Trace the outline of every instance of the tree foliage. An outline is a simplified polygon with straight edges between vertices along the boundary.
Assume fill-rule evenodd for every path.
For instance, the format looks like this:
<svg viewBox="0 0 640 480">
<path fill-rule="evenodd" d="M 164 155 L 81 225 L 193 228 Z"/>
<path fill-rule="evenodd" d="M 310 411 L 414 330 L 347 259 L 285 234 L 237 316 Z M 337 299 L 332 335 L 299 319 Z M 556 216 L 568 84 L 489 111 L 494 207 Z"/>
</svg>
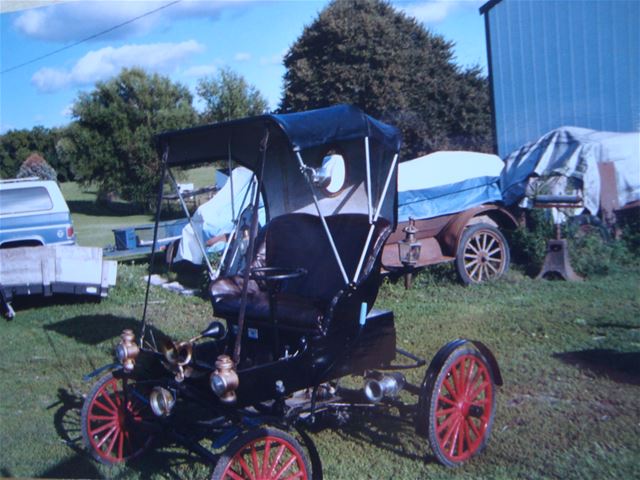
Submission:
<svg viewBox="0 0 640 480">
<path fill-rule="evenodd" d="M 69 164 L 58 156 L 56 145 L 62 135 L 63 129 L 50 129 L 39 125 L 30 130 L 11 130 L 0 136 L 0 177 L 7 178 L 12 178 L 17 176 L 21 164 L 33 153 L 37 153 L 48 160 L 49 164 L 57 171 L 59 181 L 73 180 L 73 172 Z"/>
<path fill-rule="evenodd" d="M 23 178 L 36 177 L 43 180 L 50 180 L 57 181 L 57 174 L 54 168 L 40 155 L 36 153 L 32 153 L 21 165 L 15 178 Z"/>
<path fill-rule="evenodd" d="M 404 155 L 418 155 L 436 150 L 464 148 L 486 151 L 491 148 L 491 127 L 488 85 L 479 68 L 463 70 L 453 62 L 452 43 L 426 30 L 414 19 L 396 10 L 387 2 L 380 0 L 333 0 L 304 31 L 285 56 L 284 94 L 281 103 L 281 111 L 292 111 L 323 107 L 338 103 L 352 103 L 374 116 L 397 126 L 404 136 Z"/>
<path fill-rule="evenodd" d="M 71 158 L 78 178 L 82 183 L 98 185 L 100 194 L 116 193 L 125 199 L 145 205 L 151 205 L 158 184 L 161 160 L 154 143 L 153 136 L 162 131 L 189 127 L 196 124 L 196 113 L 192 105 L 192 96 L 186 87 L 172 82 L 167 78 L 156 74 L 150 75 L 140 69 L 124 69 L 119 75 L 105 82 L 98 82 L 92 92 L 80 94 L 73 105 L 72 111 L 76 121 L 69 126 L 65 140 L 57 145 L 59 152 L 67 158 Z"/>
<path fill-rule="evenodd" d="M 202 123 L 218 122 L 262 114 L 268 109 L 268 102 L 254 86 L 248 84 L 242 76 L 229 69 L 222 69 L 217 76 L 204 78 L 198 81 L 197 90 L 198 95 L 205 101 L 205 109 L 201 116 Z"/>
</svg>

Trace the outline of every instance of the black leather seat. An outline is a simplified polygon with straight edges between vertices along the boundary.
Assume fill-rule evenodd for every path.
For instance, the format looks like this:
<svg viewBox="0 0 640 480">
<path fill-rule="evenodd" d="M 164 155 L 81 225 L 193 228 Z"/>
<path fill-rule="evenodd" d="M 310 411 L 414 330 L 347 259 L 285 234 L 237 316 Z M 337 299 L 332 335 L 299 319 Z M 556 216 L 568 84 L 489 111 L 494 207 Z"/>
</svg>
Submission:
<svg viewBox="0 0 640 480">
<path fill-rule="evenodd" d="M 379 260 L 382 247 L 391 230 L 386 220 L 379 220 L 371 240 L 359 280 L 349 286 L 344 280 L 319 217 L 307 214 L 296 213 L 276 217 L 267 225 L 266 238 L 266 266 L 286 268 L 304 268 L 308 273 L 303 277 L 285 281 L 276 295 L 277 322 L 280 327 L 317 333 L 326 333 L 332 318 L 339 312 L 341 318 L 348 317 L 357 322 L 360 303 L 364 301 L 371 308 L 377 294 L 379 283 Z M 370 227 L 367 214 L 343 214 L 325 217 L 350 282 L 352 282 Z M 215 315 L 233 320 L 239 314 L 243 277 L 237 276 L 215 280 L 210 288 Z M 246 314 L 247 322 L 270 322 L 269 294 L 254 280 L 249 281 Z M 255 261 L 252 267 L 260 266 Z"/>
</svg>

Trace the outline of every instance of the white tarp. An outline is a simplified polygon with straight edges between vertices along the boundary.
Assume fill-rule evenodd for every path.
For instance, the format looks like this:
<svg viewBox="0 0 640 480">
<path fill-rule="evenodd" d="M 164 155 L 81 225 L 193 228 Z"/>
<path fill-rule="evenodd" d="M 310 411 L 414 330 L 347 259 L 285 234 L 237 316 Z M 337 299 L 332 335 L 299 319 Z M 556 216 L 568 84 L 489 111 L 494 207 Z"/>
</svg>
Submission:
<svg viewBox="0 0 640 480">
<path fill-rule="evenodd" d="M 465 151 L 439 151 L 415 159 L 400 163 L 398 169 L 398 191 L 419 190 L 461 182 L 469 179 L 488 176 L 492 177 L 499 176 L 505 163 L 497 155 Z"/>
<path fill-rule="evenodd" d="M 253 171 L 243 167 L 236 167 L 231 174 L 231 180 L 226 182 L 222 189 L 210 200 L 199 207 L 191 219 L 196 231 L 188 224 L 183 230 L 175 261 L 186 260 L 195 264 L 201 264 L 203 260 L 201 251 L 197 243 L 196 236 L 197 234 L 204 245 L 211 239 L 218 236 L 231 233 L 234 227 L 233 212 L 236 216 L 251 203 L 251 188 L 253 176 Z M 224 239 L 214 244 L 208 246 L 210 250 L 219 251 L 224 248 Z M 262 208 L 260 222 L 264 224 L 264 212 Z M 233 203 L 231 187 L 233 183 Z"/>
<path fill-rule="evenodd" d="M 410 218 L 417 219 L 433 218 L 442 215 L 457 213 L 476 206 L 502 200 L 498 184 L 499 175 L 503 167 L 503 161 L 496 155 L 463 151 L 441 151 L 401 163 L 398 168 L 398 221 L 403 222 Z"/>
<path fill-rule="evenodd" d="M 525 145 L 508 156 L 505 161 L 505 167 L 501 177 L 501 187 L 505 204 L 510 205 L 517 203 L 526 208 L 531 207 L 534 194 L 570 195 L 579 194 L 583 199 L 584 207 L 594 214 L 598 212 L 600 205 L 600 176 L 598 170 L 598 163 L 611 162 L 615 164 L 618 205 L 622 206 L 633 201 L 640 200 L 640 133 L 601 132 L 577 127 L 562 127 L 547 133 L 536 141 Z"/>
</svg>

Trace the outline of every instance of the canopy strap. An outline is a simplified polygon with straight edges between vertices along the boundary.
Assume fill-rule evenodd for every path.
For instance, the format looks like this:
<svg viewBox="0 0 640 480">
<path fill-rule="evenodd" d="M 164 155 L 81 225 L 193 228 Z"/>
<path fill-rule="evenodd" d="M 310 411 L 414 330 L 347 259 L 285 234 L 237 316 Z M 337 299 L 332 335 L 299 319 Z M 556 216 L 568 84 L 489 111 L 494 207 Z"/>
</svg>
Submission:
<svg viewBox="0 0 640 480">
<path fill-rule="evenodd" d="M 255 244 L 258 228 L 258 214 L 260 199 L 259 193 L 264 177 L 264 173 L 269 137 L 269 129 L 266 127 L 264 136 L 260 144 L 261 162 L 260 167 L 260 174 L 258 178 L 258 183 L 256 187 L 257 192 L 254 199 L 251 229 L 249 239 L 249 244 L 246 253 L 246 257 L 245 266 L 243 274 L 243 281 L 238 319 L 238 331 L 235 340 L 233 355 L 233 360 L 236 365 L 240 363 L 241 344 L 248 300 L 248 285 L 250 277 L 251 264 L 254 256 Z"/>
<path fill-rule="evenodd" d="M 346 285 L 349 285 L 349 279 L 336 246 L 329 228 L 323 215 L 320 208 L 319 203 L 309 176 L 313 169 L 304 163 L 299 151 L 295 152 L 298 160 L 301 172 L 304 176 L 311 191 L 314 203 L 320 219 L 328 239 L 338 265 Z"/>
</svg>

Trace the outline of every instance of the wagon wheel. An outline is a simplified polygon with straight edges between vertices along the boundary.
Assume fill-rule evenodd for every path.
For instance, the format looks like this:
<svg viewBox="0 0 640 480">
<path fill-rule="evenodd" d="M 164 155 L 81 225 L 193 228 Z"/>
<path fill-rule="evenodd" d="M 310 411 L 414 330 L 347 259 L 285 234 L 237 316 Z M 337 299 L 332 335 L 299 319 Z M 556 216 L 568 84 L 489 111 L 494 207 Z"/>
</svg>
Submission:
<svg viewBox="0 0 640 480">
<path fill-rule="evenodd" d="M 307 480 L 311 478 L 311 471 L 308 457 L 297 440 L 287 433 L 273 428 L 260 428 L 247 432 L 239 437 L 229 445 L 218 461 L 211 478 L 213 480 L 229 480 L 254 479 L 259 480 L 294 479 Z"/>
<path fill-rule="evenodd" d="M 466 284 L 479 283 L 499 278 L 509 269 L 510 257 L 508 243 L 503 235 L 497 228 L 487 224 L 481 223 L 467 227 L 460 240 L 456 255 L 456 264 L 458 273 L 462 281 Z"/>
<path fill-rule="evenodd" d="M 461 348 L 454 351 L 447 359 L 437 376 L 432 390 L 428 393 L 428 436 L 431 447 L 437 459 L 443 464 L 450 467 L 456 466 L 479 454 L 485 447 L 489 439 L 493 423 L 495 410 L 495 386 L 491 368 L 484 356 L 473 348 Z"/>
<path fill-rule="evenodd" d="M 124 378 L 116 378 L 111 373 L 101 378 L 92 388 L 84 401 L 81 417 L 81 423 L 83 442 L 94 458 L 104 464 L 115 464 L 125 462 L 138 456 L 148 449 L 153 439 L 152 433 L 142 423 L 153 416 L 147 401 L 148 395 L 140 390 L 134 381 Z"/>
</svg>

